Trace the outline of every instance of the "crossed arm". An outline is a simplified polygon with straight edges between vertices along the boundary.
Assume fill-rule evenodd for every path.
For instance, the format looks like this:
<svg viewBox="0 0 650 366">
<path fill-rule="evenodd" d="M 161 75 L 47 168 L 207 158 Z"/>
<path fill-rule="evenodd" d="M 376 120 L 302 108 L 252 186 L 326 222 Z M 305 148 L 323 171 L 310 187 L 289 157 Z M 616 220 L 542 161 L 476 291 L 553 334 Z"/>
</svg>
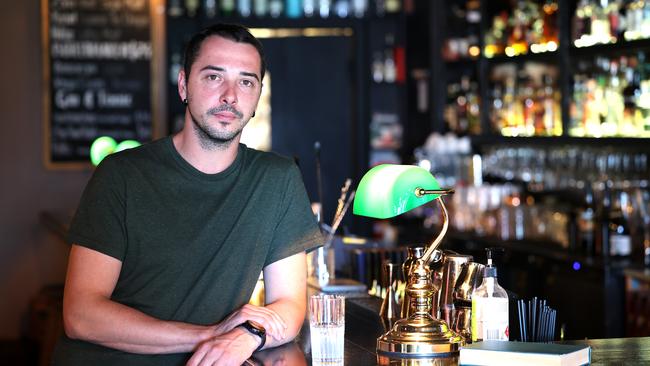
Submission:
<svg viewBox="0 0 650 366">
<path fill-rule="evenodd" d="M 128 352 L 150 354 L 189 352 L 196 351 L 188 365 L 210 364 L 217 361 L 235 364 L 247 359 L 260 342 L 257 337 L 236 326 L 249 319 L 261 324 L 267 329 L 266 349 L 289 341 L 297 335 L 304 318 L 306 304 L 305 253 L 299 253 L 267 266 L 264 270 L 267 307 L 247 305 L 233 313 L 220 323 L 206 326 L 179 322 L 159 320 L 130 307 L 115 302 L 110 299 L 121 270 L 121 261 L 83 246 L 73 245 L 70 254 L 63 301 L 64 329 L 68 337 L 87 341 Z"/>
</svg>

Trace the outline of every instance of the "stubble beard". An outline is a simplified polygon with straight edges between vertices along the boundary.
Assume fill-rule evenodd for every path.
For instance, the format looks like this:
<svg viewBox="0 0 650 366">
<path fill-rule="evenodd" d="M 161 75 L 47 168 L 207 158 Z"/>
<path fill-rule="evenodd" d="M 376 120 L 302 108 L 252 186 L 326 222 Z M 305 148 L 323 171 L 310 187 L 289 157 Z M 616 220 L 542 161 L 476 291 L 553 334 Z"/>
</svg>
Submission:
<svg viewBox="0 0 650 366">
<path fill-rule="evenodd" d="M 201 146 L 204 150 L 226 150 L 241 133 L 248 120 L 243 120 L 243 115 L 239 120 L 239 128 L 233 131 L 220 131 L 209 124 L 207 120 L 214 111 L 208 110 L 203 118 L 201 119 L 196 118 L 188 105 L 188 109 L 192 122 L 194 132 L 198 139 Z"/>
</svg>

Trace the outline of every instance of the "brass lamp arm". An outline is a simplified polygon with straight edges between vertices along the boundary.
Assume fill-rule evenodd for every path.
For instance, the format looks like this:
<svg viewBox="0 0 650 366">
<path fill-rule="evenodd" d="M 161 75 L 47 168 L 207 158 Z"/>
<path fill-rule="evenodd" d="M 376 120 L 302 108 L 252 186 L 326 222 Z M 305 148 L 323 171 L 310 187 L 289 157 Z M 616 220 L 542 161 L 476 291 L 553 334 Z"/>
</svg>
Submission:
<svg viewBox="0 0 650 366">
<path fill-rule="evenodd" d="M 421 259 L 426 265 L 430 264 L 434 251 L 438 248 L 448 229 L 449 222 L 447 209 L 442 199 L 442 195 L 436 199 L 441 209 L 443 220 L 443 224 L 441 230 L 439 234 L 427 248 L 424 254 Z"/>
<path fill-rule="evenodd" d="M 438 195 L 452 194 L 456 192 L 453 188 L 445 189 L 429 190 L 421 188 L 416 188 L 415 193 L 417 197 L 421 197 L 428 194 L 440 194 Z"/>
</svg>

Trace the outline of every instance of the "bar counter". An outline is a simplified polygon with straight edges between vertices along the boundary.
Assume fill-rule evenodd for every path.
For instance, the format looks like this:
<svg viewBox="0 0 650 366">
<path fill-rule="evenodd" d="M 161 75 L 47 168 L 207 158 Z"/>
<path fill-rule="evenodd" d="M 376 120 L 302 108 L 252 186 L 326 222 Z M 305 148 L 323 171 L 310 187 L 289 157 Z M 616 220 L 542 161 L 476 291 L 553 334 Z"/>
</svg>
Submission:
<svg viewBox="0 0 650 366">
<path fill-rule="evenodd" d="M 379 317 L 373 310 L 378 302 L 377 298 L 354 298 L 346 300 L 346 321 L 344 359 L 344 364 L 350 366 L 378 365 L 377 355 L 375 349 L 375 342 L 377 338 L 383 331 Z M 570 344 L 589 344 L 592 348 L 592 365 L 643 365 L 650 364 L 650 337 L 639 337 L 637 338 L 622 338 L 569 341 L 563 342 Z M 258 352 L 248 361 L 247 365 L 283 365 L 290 366 L 311 365 L 309 322 L 305 321 L 300 334 L 294 341 L 282 346 Z M 402 362 L 398 360 L 391 360 L 390 365 L 458 365 L 458 356 L 445 358 L 421 359 L 417 361 Z"/>
</svg>

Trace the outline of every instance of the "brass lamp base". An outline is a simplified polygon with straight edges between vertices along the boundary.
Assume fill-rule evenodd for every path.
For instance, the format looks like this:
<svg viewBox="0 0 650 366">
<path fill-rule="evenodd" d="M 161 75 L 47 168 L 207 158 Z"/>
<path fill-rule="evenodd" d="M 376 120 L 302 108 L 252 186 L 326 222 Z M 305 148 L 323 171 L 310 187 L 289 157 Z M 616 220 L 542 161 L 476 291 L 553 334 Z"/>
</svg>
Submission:
<svg viewBox="0 0 650 366">
<path fill-rule="evenodd" d="M 377 339 L 377 352 L 387 356 L 397 358 L 432 357 L 446 357 L 452 355 L 457 354 L 464 343 L 464 339 L 460 336 L 451 330 L 443 320 L 435 319 L 430 314 L 415 314 L 408 318 L 397 321 L 389 331 Z"/>
</svg>

